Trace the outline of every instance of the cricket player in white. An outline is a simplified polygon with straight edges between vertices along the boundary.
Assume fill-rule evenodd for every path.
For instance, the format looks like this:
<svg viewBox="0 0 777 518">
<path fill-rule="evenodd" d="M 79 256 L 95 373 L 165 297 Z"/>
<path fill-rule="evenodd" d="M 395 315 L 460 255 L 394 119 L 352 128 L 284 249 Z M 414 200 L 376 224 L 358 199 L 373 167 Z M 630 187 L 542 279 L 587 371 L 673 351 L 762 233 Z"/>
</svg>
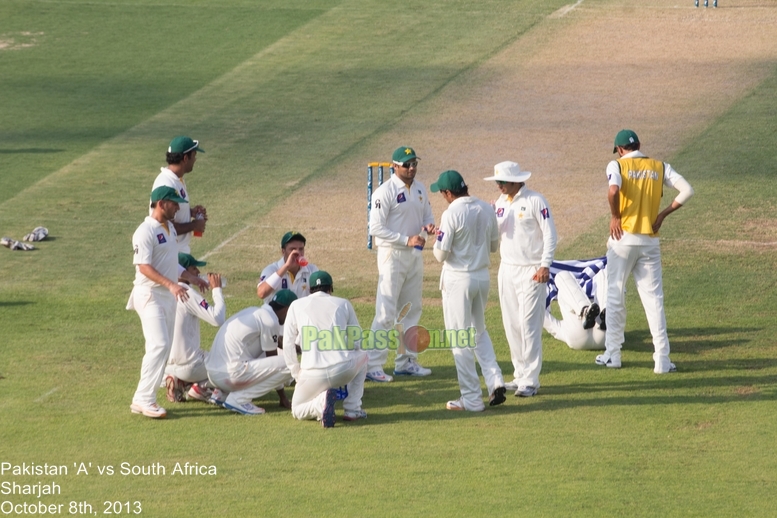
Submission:
<svg viewBox="0 0 777 518">
<path fill-rule="evenodd" d="M 494 203 L 501 241 L 500 248 L 501 262 L 498 277 L 499 291 L 503 322 L 514 368 L 514 380 L 506 384 L 507 390 L 515 390 L 515 396 L 530 397 L 537 393 L 542 362 L 542 329 L 545 310 L 544 297 L 557 240 L 555 225 L 547 202 L 542 195 L 527 188 L 524 183 L 532 174 L 527 171 L 522 171 L 517 163 L 507 161 L 494 165 L 494 175 L 484 179 L 496 182 L 502 196 Z"/>
<path fill-rule="evenodd" d="M 155 180 L 152 189 L 162 186 L 167 186 L 175 189 L 179 196 L 185 200 L 180 206 L 173 222 L 178 235 L 177 239 L 179 251 L 185 253 L 190 253 L 190 243 L 193 233 L 204 231 L 207 219 L 206 209 L 200 205 L 190 207 L 188 190 L 185 183 L 184 176 L 193 170 L 196 159 L 197 152 L 205 153 L 199 146 L 199 142 L 188 137 L 181 136 L 173 139 L 168 147 L 167 156 L 168 167 L 163 168 Z"/>
<path fill-rule="evenodd" d="M 604 349 L 606 324 L 602 319 L 597 326 L 596 317 L 603 318 L 607 299 L 607 269 L 602 269 L 593 277 L 592 281 L 594 288 L 594 298 L 592 302 L 574 276 L 569 271 L 560 271 L 554 275 L 554 281 L 558 290 L 558 302 L 562 317 L 561 321 L 550 314 L 549 307 L 545 314 L 544 328 L 555 338 L 566 343 L 570 348 L 578 350 L 589 350 Z"/>
<path fill-rule="evenodd" d="M 289 307 L 297 296 L 289 290 L 278 290 L 269 303 L 259 307 L 249 307 L 230 317 L 218 331 L 206 361 L 209 380 L 223 393 L 228 394 L 223 402 L 225 408 L 246 415 L 256 415 L 266 413 L 264 409 L 253 404 L 253 400 L 290 381 L 291 376 L 283 358 L 275 353 L 277 349 L 280 326 L 284 323 Z"/>
<path fill-rule="evenodd" d="M 333 347 L 332 333 L 344 332 L 360 325 L 349 300 L 333 296 L 333 284 L 331 276 L 326 271 L 317 271 L 311 275 L 311 294 L 292 303 L 284 327 L 284 357 L 292 376 L 297 381 L 292 399 L 292 415 L 299 420 L 319 419 L 325 428 L 333 427 L 335 421 L 334 406 L 336 398 L 335 389 L 347 385 L 348 396 L 343 400 L 344 420 L 351 421 L 368 417 L 361 407 L 368 362 L 367 352 L 359 350 L 361 331 L 358 340 L 353 341 L 353 349 Z M 296 345 L 302 349 L 301 362 L 297 358 Z"/>
<path fill-rule="evenodd" d="M 604 354 L 596 356 L 595 362 L 599 365 L 614 368 L 621 368 L 621 350 L 625 337 L 626 313 L 624 291 L 626 281 L 632 273 L 646 314 L 654 345 L 654 373 L 661 374 L 677 371 L 669 356 L 670 349 L 663 303 L 662 268 L 658 233 L 666 216 L 679 209 L 693 196 L 694 192 L 689 183 L 668 164 L 648 157 L 640 152 L 640 142 L 635 132 L 622 129 L 615 137 L 613 152 L 620 157 L 608 164 L 606 171 L 609 185 L 608 200 L 611 212 L 610 233 L 607 254 L 608 286 L 607 328 Z M 679 193 L 668 207 L 659 212 L 664 186 L 677 189 Z"/>
<path fill-rule="evenodd" d="M 489 269 L 490 255 L 498 250 L 499 236 L 495 214 L 490 205 L 468 194 L 467 186 L 459 173 L 450 169 L 442 173 L 436 182 L 430 186 L 431 192 L 439 192 L 450 205 L 442 216 L 433 250 L 435 258 L 443 264 L 440 281 L 446 330 L 465 330 L 475 327 L 475 347 L 453 347 L 452 351 L 456 365 L 461 396 L 458 400 L 448 402 L 446 408 L 450 410 L 482 411 L 485 407 L 475 362 L 476 357 L 481 367 L 490 396 L 489 401 L 491 407 L 505 402 L 505 389 L 501 370 L 497 362 L 492 342 L 485 326 L 485 313 L 490 283 Z"/>
<path fill-rule="evenodd" d="M 272 295 L 279 289 L 290 289 L 300 298 L 307 296 L 309 292 L 309 276 L 318 269 L 314 264 L 310 264 L 304 259 L 306 240 L 303 235 L 295 231 L 289 231 L 281 238 L 281 247 L 282 257 L 277 261 L 269 265 L 262 271 L 259 283 L 257 287 L 257 296 L 267 302 Z"/>
<path fill-rule="evenodd" d="M 373 193 L 369 225 L 370 234 L 375 238 L 379 276 L 376 300 L 376 313 L 372 325 L 372 330 L 393 330 L 399 310 L 409 302 L 412 306 L 403 321 L 406 330 L 418 324 L 421 314 L 421 304 L 423 281 L 423 258 L 421 253 L 426 241 L 424 234 L 435 235 L 434 219 L 425 186 L 415 179 L 419 160 L 412 148 L 404 146 L 397 149 L 392 155 L 396 173 Z M 417 364 L 417 354 L 407 351 L 396 356 L 394 375 L 427 376 L 432 371 Z M 370 360 L 367 379 L 380 382 L 387 382 L 393 379 L 382 370 L 388 356 L 388 350 L 372 350 L 368 352 Z"/>
<path fill-rule="evenodd" d="M 167 414 L 165 409 L 157 405 L 156 392 L 161 383 L 174 334 L 176 299 L 184 301 L 188 298 L 188 290 L 178 284 L 178 247 L 176 241 L 176 233 L 172 220 L 182 200 L 173 188 L 163 186 L 155 189 L 151 195 L 152 214 L 146 218 L 133 235 L 134 258 L 133 263 L 136 267 L 135 281 L 126 309 L 136 311 L 140 318 L 145 339 L 145 352 L 142 363 L 139 383 L 130 408 L 132 412 L 155 418 L 164 418 Z"/>
<path fill-rule="evenodd" d="M 188 290 L 188 300 L 177 302 L 176 311 L 175 328 L 171 351 L 165 371 L 165 383 L 167 390 L 167 399 L 172 402 L 180 402 L 184 400 L 184 391 L 187 384 L 192 386 L 188 389 L 188 398 L 207 402 L 209 397 L 208 390 L 205 386 L 208 380 L 205 362 L 208 353 L 200 348 L 200 319 L 215 327 L 219 327 L 224 323 L 226 316 L 226 307 L 222 291 L 221 278 L 220 274 L 208 273 L 209 284 L 212 289 L 213 305 L 209 304 L 205 298 L 189 287 L 189 283 L 179 278 L 179 284 Z M 200 276 L 199 267 L 206 266 L 206 262 L 197 260 L 190 254 L 178 253 L 178 263 L 193 275 Z"/>
</svg>

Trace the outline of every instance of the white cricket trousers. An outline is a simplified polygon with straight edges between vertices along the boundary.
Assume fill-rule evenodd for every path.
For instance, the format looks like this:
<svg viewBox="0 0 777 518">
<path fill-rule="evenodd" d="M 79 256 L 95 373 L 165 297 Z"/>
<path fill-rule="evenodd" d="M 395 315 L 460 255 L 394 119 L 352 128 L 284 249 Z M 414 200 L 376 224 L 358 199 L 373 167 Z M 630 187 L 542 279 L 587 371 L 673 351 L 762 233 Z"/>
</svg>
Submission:
<svg viewBox="0 0 777 518">
<path fill-rule="evenodd" d="M 205 363 L 207 356 L 207 352 L 201 350 L 197 357 L 191 362 L 184 364 L 174 364 L 168 363 L 165 368 L 165 375 L 171 375 L 187 383 L 197 383 L 208 380 L 207 370 Z"/>
<path fill-rule="evenodd" d="M 292 401 L 292 416 L 299 420 L 314 419 L 319 419 L 323 416 L 326 400 L 326 390 L 347 385 L 348 395 L 343 402 L 343 408 L 347 411 L 355 411 L 361 409 L 365 378 L 367 371 L 369 358 L 365 351 L 353 351 L 351 358 L 346 361 L 322 368 L 306 369 L 301 369 L 294 390 Z"/>
<path fill-rule="evenodd" d="M 230 404 L 239 405 L 251 402 L 255 398 L 260 397 L 290 381 L 291 375 L 282 356 L 276 355 L 252 360 L 244 362 L 241 369 L 233 372 L 209 371 L 208 376 L 211 382 L 218 388 L 227 393 Z"/>
<path fill-rule="evenodd" d="M 164 375 L 165 368 L 171 349 L 174 330 L 176 303 L 176 299 L 169 290 L 159 287 L 152 288 L 142 287 L 134 287 L 128 305 L 130 309 L 134 308 L 140 317 L 145 341 L 145 353 L 142 361 L 139 384 L 133 398 L 133 403 L 143 406 L 147 406 L 156 402 L 156 395 Z"/>
<path fill-rule="evenodd" d="M 405 330 L 417 325 L 421 316 L 421 303 L 423 283 L 423 257 L 410 249 L 401 249 L 384 246 L 379 246 L 377 254 L 379 278 L 376 299 L 376 311 L 371 330 L 390 330 L 394 328 L 396 316 L 408 301 L 412 306 L 402 322 Z M 382 368 L 388 359 L 388 349 L 382 350 L 368 350 L 369 360 L 368 372 Z M 402 370 L 408 361 L 417 357 L 416 353 L 407 350 L 406 354 L 397 354 L 395 361 L 395 369 Z"/>
<path fill-rule="evenodd" d="M 552 316 L 548 310 L 545 315 L 544 328 L 555 338 L 566 343 L 570 348 L 578 350 L 587 350 L 604 349 L 605 337 L 605 332 L 598 328 L 598 324 L 587 330 L 583 328 L 584 321 L 580 316 L 584 307 L 589 306 L 591 302 L 572 274 L 566 271 L 560 271 L 555 276 L 555 283 L 558 289 L 558 301 L 562 317 L 561 321 Z M 605 306 L 607 286 L 605 273 L 601 281 L 597 283 L 595 300 L 602 310 Z"/>
<path fill-rule="evenodd" d="M 654 344 L 654 373 L 665 373 L 669 371 L 670 365 L 669 353 L 670 349 L 663 303 L 662 269 L 659 244 L 649 245 L 625 245 L 611 238 L 608 242 L 607 261 L 608 281 L 606 322 L 607 326 L 605 347 L 608 355 L 619 355 L 625 339 L 626 308 L 625 303 L 625 285 L 629 275 L 633 274 L 636 286 L 644 308 Z"/>
<path fill-rule="evenodd" d="M 493 393 L 495 389 L 504 385 L 501 369 L 498 365 L 491 340 L 486 328 L 484 315 L 488 297 L 490 282 L 488 268 L 473 272 L 456 272 L 444 270 L 441 275 L 440 286 L 442 294 L 444 319 L 446 330 L 461 330 L 475 327 L 476 348 L 460 348 L 456 347 L 452 349 L 460 388 L 461 398 L 467 411 L 482 411 L 485 406 L 482 399 L 482 392 L 476 366 L 475 359 L 480 364 L 489 395 Z"/>
<path fill-rule="evenodd" d="M 514 367 L 514 381 L 519 387 L 530 386 L 539 388 L 539 376 L 542 365 L 542 332 L 545 309 L 546 283 L 537 283 L 532 278 L 540 266 L 521 266 L 509 265 L 502 262 L 498 274 L 499 294 L 504 328 L 510 349 L 512 362 Z"/>
</svg>

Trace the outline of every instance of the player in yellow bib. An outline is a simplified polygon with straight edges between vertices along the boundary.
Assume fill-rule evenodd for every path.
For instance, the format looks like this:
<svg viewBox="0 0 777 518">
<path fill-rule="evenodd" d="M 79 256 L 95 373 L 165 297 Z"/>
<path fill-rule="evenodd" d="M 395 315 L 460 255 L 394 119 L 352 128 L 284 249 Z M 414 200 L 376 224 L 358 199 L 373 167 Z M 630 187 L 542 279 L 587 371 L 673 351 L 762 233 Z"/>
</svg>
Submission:
<svg viewBox="0 0 777 518">
<path fill-rule="evenodd" d="M 626 316 L 624 291 L 627 279 L 632 273 L 646 314 L 654 345 L 654 372 L 659 374 L 673 372 L 676 368 L 669 358 L 670 349 L 663 304 L 662 269 L 658 233 L 665 218 L 685 204 L 694 192 L 689 183 L 668 164 L 649 158 L 640 152 L 640 140 L 632 130 L 622 130 L 616 136 L 613 150 L 620 158 L 609 163 L 606 170 L 609 184 L 608 199 L 611 212 L 610 233 L 607 255 L 608 287 L 607 292 L 607 326 L 605 342 L 605 353 L 596 357 L 596 364 L 614 368 L 621 368 L 621 350 L 624 340 Z M 659 213 L 659 208 L 664 186 L 675 188 L 679 193 L 670 205 Z"/>
</svg>

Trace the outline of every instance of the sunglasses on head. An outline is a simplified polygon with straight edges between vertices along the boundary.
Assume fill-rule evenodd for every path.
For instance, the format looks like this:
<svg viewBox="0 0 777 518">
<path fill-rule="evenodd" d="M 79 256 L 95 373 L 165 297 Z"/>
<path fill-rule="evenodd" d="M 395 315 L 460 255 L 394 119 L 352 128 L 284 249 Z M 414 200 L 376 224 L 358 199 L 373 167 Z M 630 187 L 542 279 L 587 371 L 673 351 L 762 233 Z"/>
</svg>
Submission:
<svg viewBox="0 0 777 518">
<path fill-rule="evenodd" d="M 402 164 L 401 165 L 402 168 L 407 169 L 412 168 L 410 167 L 415 167 L 417 168 L 418 163 L 417 161 L 414 161 L 410 162 L 406 162 Z"/>
</svg>

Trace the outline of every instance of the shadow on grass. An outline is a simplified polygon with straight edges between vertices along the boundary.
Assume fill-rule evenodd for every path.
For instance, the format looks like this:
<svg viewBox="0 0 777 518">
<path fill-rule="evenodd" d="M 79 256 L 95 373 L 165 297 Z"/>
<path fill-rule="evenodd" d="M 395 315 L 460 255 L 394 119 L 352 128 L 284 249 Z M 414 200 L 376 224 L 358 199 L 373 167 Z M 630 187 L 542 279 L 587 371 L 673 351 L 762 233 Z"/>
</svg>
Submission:
<svg viewBox="0 0 777 518">
<path fill-rule="evenodd" d="M 0 307 L 22 306 L 28 305 L 35 304 L 35 302 L 31 301 L 0 301 Z"/>
<path fill-rule="evenodd" d="M 763 328 L 747 327 L 734 328 L 726 327 L 693 327 L 691 328 L 670 328 L 668 332 L 672 352 L 694 354 L 704 351 L 748 344 L 752 340 L 742 335 L 762 332 Z M 653 352 L 652 337 L 648 329 L 625 332 L 624 349 L 642 352 Z"/>
</svg>

